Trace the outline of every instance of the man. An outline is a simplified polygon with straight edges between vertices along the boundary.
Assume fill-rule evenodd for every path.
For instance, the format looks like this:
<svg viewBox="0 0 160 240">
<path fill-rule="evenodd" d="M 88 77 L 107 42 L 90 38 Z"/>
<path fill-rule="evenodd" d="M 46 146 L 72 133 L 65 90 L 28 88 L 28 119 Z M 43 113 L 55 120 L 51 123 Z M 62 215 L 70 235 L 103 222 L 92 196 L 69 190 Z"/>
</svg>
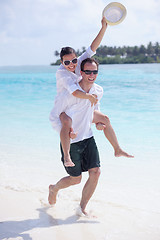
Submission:
<svg viewBox="0 0 160 240">
<path fill-rule="evenodd" d="M 66 104 L 65 109 L 65 113 L 72 118 L 72 123 L 73 127 L 77 133 L 77 137 L 75 139 L 71 139 L 70 154 L 72 160 L 75 166 L 71 167 L 64 167 L 69 175 L 61 179 L 54 185 L 49 185 L 49 195 L 48 200 L 50 204 L 56 204 L 56 197 L 59 190 L 80 183 L 82 176 L 82 172 L 88 171 L 89 175 L 88 179 L 84 186 L 80 203 L 80 210 L 82 214 L 87 215 L 86 211 L 86 207 L 88 202 L 93 194 L 97 185 L 100 174 L 100 163 L 98 150 L 92 133 L 91 126 L 93 120 L 93 116 L 94 110 L 98 110 L 99 100 L 100 100 L 103 94 L 103 89 L 98 85 L 94 83 L 96 79 L 98 72 L 98 64 L 93 58 L 88 58 L 83 60 L 81 64 L 81 70 L 82 80 L 77 84 L 79 89 L 80 90 L 87 93 L 96 95 L 98 100 L 98 104 L 91 106 L 89 99 L 83 99 L 77 98 L 72 95 L 66 90 L 63 94 L 63 100 Z M 63 151 L 61 146 L 62 160 L 64 165 L 64 156 Z"/>
</svg>

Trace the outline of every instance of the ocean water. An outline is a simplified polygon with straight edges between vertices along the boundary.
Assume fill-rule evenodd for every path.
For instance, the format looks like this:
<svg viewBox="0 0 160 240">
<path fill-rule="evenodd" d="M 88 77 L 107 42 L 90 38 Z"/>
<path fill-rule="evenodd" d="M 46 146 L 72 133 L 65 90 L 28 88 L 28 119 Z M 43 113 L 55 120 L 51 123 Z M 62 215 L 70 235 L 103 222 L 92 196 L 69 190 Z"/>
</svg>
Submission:
<svg viewBox="0 0 160 240">
<path fill-rule="evenodd" d="M 102 132 L 98 131 L 93 127 L 95 137 L 99 150 L 101 158 L 101 177 L 92 204 L 95 204 L 99 212 L 106 206 L 117 209 L 118 207 L 122 209 L 127 208 L 134 212 L 138 209 L 145 211 L 148 217 L 151 213 L 160 214 L 160 141 L 160 64 L 135 64 L 130 65 L 100 65 L 99 74 L 96 82 L 104 88 L 104 95 L 101 102 L 101 111 L 109 116 L 111 122 L 116 134 L 121 147 L 129 153 L 135 155 L 135 159 L 115 158 L 113 150 L 111 146 L 104 136 Z M 56 83 L 55 74 L 58 66 L 21 66 L 17 67 L 0 67 L 0 186 L 18 191 L 34 191 L 46 194 L 50 183 L 58 180 L 66 174 L 60 161 L 59 140 L 59 136 L 52 128 L 49 121 L 49 114 L 53 105 L 54 98 L 56 94 Z M 82 188 L 83 184 L 65 191 L 65 193 L 62 197 L 69 196 L 72 191 L 73 201 L 79 197 L 79 188 Z M 87 173 L 85 173 L 83 182 L 87 177 Z M 160 230 L 156 228 L 156 234 Z"/>
</svg>

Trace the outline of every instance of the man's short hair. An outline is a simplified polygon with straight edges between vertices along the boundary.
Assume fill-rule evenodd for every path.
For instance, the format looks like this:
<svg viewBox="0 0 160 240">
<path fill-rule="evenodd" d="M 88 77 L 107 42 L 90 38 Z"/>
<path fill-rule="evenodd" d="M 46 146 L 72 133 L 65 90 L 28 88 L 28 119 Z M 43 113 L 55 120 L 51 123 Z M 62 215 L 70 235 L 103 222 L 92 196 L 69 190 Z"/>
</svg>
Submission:
<svg viewBox="0 0 160 240">
<path fill-rule="evenodd" d="M 84 65 L 87 63 L 95 63 L 97 65 L 97 69 L 98 71 L 99 63 L 93 58 L 88 58 L 84 59 L 81 63 L 81 71 L 85 70 L 84 69 Z"/>
<path fill-rule="evenodd" d="M 64 47 L 61 49 L 60 56 L 61 60 L 63 60 L 63 56 L 66 55 L 73 54 L 73 52 L 76 56 L 76 52 L 73 48 L 69 47 Z"/>
</svg>

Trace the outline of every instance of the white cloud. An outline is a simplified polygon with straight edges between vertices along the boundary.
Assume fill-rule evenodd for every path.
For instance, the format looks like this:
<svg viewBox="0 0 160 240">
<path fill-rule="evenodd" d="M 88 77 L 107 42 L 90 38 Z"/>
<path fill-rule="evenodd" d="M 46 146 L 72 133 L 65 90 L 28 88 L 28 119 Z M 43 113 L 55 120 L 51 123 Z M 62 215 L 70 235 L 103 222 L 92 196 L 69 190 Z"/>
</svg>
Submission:
<svg viewBox="0 0 160 240">
<path fill-rule="evenodd" d="M 99 30 L 101 25 L 101 16 L 103 8 L 111 1 L 99 0 L 44 0 L 0 0 L 0 65 L 29 64 L 50 64 L 54 59 L 53 52 L 60 49 L 63 46 L 69 45 L 74 47 L 76 49 L 89 45 Z M 154 42 L 159 41 L 160 33 L 159 35 L 160 26 L 159 28 L 160 17 L 158 12 L 160 8 L 160 1 L 156 0 L 138 1 L 140 0 L 124 0 L 119 1 L 127 7 L 127 17 L 121 24 L 113 27 L 109 27 L 102 42 L 103 45 L 115 45 L 119 46 L 126 45 L 135 45 L 146 44 L 150 41 Z"/>
</svg>

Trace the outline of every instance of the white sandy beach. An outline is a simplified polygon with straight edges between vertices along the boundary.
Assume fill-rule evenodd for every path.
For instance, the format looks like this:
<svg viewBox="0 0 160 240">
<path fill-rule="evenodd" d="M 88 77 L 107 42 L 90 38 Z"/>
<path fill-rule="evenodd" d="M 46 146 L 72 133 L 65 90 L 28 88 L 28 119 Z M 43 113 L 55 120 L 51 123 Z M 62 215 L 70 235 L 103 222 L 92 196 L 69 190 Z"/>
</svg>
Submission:
<svg viewBox="0 0 160 240">
<path fill-rule="evenodd" d="M 117 169 L 114 173 L 112 166 L 108 166 L 108 181 L 112 175 L 116 174 L 120 171 L 120 181 L 108 182 L 104 185 L 104 174 L 102 171 L 102 176 L 96 191 L 89 204 L 87 209 L 92 215 L 96 215 L 96 218 L 79 217 L 75 214 L 80 198 L 83 182 L 79 185 L 63 190 L 59 193 L 57 203 L 54 207 L 50 207 L 47 202 L 48 192 L 47 187 L 43 192 L 29 191 L 16 191 L 12 189 L 0 187 L 0 239 L 7 240 L 42 240 L 46 239 L 63 240 L 121 240 L 160 240 L 160 228 L 159 224 L 160 220 L 160 213 L 157 208 L 158 200 L 153 202 L 155 196 L 152 196 L 151 187 L 148 188 L 149 192 L 141 185 L 143 181 L 146 182 L 147 178 L 140 182 L 143 179 L 138 178 L 139 184 L 135 185 L 133 176 L 131 175 L 128 183 L 122 180 L 129 178 L 131 168 L 135 168 L 133 163 L 127 170 L 122 170 L 125 166 L 123 163 L 120 167 L 121 159 Z M 148 168 L 144 168 L 144 177 L 147 174 Z M 140 169 L 136 176 L 141 175 L 141 169 Z M 159 198 L 158 191 L 157 193 L 157 198 Z M 85 176 L 83 181 L 85 181 L 86 176 Z"/>
</svg>

